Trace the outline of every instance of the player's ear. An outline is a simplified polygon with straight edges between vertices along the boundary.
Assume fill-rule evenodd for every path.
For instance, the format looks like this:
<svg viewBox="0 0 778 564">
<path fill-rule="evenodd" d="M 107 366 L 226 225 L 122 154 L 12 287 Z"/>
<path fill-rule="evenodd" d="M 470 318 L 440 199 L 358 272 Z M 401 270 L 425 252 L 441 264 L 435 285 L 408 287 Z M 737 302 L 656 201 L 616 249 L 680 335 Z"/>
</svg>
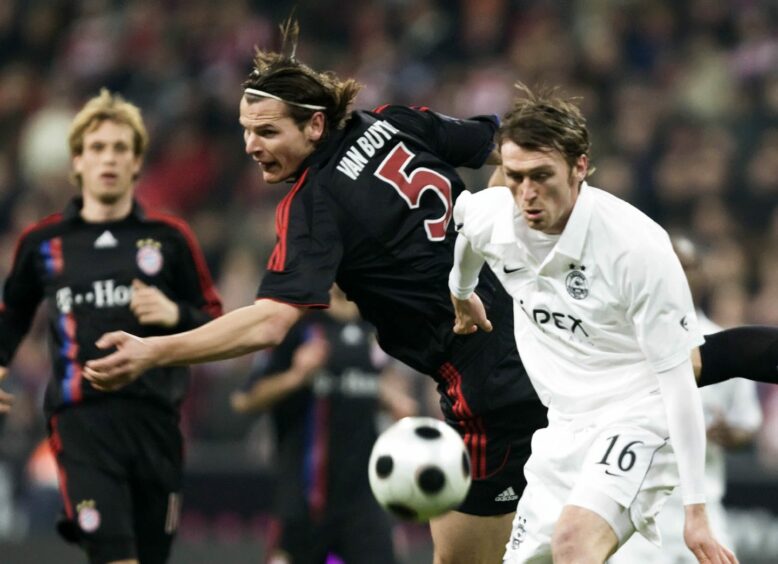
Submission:
<svg viewBox="0 0 778 564">
<path fill-rule="evenodd" d="M 575 178 L 579 183 L 585 181 L 587 174 L 589 165 L 588 156 L 584 154 L 579 156 L 573 171 Z"/>
<path fill-rule="evenodd" d="M 323 137 L 325 131 L 326 117 L 323 111 L 316 111 L 310 118 L 306 127 L 307 134 L 310 141 L 317 142 Z"/>
</svg>

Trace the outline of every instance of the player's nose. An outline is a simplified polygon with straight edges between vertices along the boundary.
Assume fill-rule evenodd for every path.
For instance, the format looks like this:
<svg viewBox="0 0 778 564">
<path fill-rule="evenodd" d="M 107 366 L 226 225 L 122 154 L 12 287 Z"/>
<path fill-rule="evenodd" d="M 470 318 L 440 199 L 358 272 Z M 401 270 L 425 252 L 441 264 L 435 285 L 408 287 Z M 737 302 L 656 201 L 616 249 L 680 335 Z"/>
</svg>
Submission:
<svg viewBox="0 0 778 564">
<path fill-rule="evenodd" d="M 254 155 L 262 152 L 262 145 L 261 141 L 259 137 L 253 133 L 249 133 L 245 139 L 245 152 L 250 155 Z"/>
</svg>

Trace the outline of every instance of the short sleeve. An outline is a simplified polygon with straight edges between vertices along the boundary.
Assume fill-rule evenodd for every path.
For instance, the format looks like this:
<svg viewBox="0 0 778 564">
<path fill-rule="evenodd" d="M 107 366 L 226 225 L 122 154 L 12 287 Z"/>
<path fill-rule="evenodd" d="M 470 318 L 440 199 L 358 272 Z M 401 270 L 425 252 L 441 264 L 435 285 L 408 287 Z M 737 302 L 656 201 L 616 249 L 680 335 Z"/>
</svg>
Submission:
<svg viewBox="0 0 778 564">
<path fill-rule="evenodd" d="M 329 306 L 329 291 L 334 282 L 342 256 L 342 240 L 328 201 L 320 186 L 310 181 L 296 191 L 296 185 L 279 205 L 276 212 L 277 241 L 268 263 L 268 268 L 257 294 L 258 299 L 267 298 L 297 306 L 316 308 L 324 308 Z"/>
<path fill-rule="evenodd" d="M 628 314 L 634 325 L 637 339 L 643 352 L 655 371 L 663 372 L 673 368 L 689 358 L 690 350 L 704 342 L 697 320 L 688 283 L 679 261 L 671 246 L 669 238 L 664 232 L 652 232 L 645 235 L 651 241 L 639 248 L 631 249 L 622 266 L 626 268 L 619 275 L 626 289 L 625 296 Z"/>
<path fill-rule="evenodd" d="M 440 114 L 423 107 L 412 107 L 389 105 L 376 110 L 380 117 L 386 119 L 400 130 L 413 135 L 425 141 L 432 151 L 451 166 L 458 167 L 479 168 L 484 165 L 495 146 L 494 137 L 500 122 L 496 115 L 474 117 L 466 119 L 459 119 Z"/>
</svg>

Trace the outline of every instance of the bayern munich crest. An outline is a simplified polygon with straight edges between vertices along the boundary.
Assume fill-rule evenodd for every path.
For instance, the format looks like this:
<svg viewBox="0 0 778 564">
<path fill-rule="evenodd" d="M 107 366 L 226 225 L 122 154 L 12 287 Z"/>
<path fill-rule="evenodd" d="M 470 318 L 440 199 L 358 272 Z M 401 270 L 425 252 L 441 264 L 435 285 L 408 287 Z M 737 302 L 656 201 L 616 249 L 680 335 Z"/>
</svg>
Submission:
<svg viewBox="0 0 778 564">
<path fill-rule="evenodd" d="M 99 528 L 101 521 L 101 517 L 100 512 L 96 509 L 94 500 L 80 502 L 77 507 L 78 515 L 78 523 L 81 530 L 88 533 L 94 532 Z"/>
<path fill-rule="evenodd" d="M 583 265 L 579 269 L 575 269 L 573 265 L 571 265 L 572 271 L 568 273 L 565 283 L 568 292 L 575 300 L 584 300 L 589 294 L 588 280 L 582 271 L 586 269 Z"/>
<path fill-rule="evenodd" d="M 138 250 L 136 256 L 136 261 L 137 265 L 141 271 L 150 276 L 155 275 L 162 269 L 163 263 L 163 256 L 161 250 L 161 243 L 152 239 L 142 239 L 137 241 Z"/>
</svg>

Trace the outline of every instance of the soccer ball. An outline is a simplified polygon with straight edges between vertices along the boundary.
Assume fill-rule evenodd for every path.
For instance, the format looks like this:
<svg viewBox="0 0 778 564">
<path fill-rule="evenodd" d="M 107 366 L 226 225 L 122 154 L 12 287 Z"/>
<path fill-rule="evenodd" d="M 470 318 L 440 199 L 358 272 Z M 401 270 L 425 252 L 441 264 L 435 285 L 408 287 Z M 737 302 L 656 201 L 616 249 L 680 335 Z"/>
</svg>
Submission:
<svg viewBox="0 0 778 564">
<path fill-rule="evenodd" d="M 407 417 L 392 425 L 379 436 L 373 447 L 369 463 L 369 480 L 374 495 L 379 503 L 388 511 L 401 519 L 423 522 L 457 507 L 463 501 L 471 485 L 470 459 L 460 436 L 444 422 L 428 417 Z"/>
</svg>

